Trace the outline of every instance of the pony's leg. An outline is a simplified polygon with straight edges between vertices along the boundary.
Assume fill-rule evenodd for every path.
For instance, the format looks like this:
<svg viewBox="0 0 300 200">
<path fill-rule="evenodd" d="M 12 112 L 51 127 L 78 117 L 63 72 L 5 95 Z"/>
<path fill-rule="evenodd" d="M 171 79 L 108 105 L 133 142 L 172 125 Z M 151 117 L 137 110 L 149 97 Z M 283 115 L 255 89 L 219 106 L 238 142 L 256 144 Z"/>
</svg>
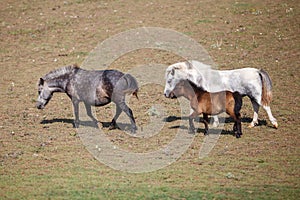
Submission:
<svg viewBox="0 0 300 200">
<path fill-rule="evenodd" d="M 79 126 L 79 102 L 75 100 L 73 102 L 72 100 L 74 112 L 75 118 L 73 126 L 74 128 L 78 128 Z"/>
<path fill-rule="evenodd" d="M 208 135 L 208 115 L 207 114 L 203 114 L 203 118 L 205 127 L 204 135 Z"/>
<path fill-rule="evenodd" d="M 263 107 L 267 113 L 269 118 L 269 119 L 273 125 L 276 129 L 278 128 L 278 124 L 276 119 L 273 117 L 271 110 L 269 106 L 263 106 Z"/>
<path fill-rule="evenodd" d="M 90 104 L 86 103 L 84 103 L 85 105 L 86 110 L 87 114 L 93 121 L 96 125 L 98 124 L 98 120 L 92 115 L 91 106 Z"/>
<path fill-rule="evenodd" d="M 191 113 L 189 117 L 189 124 L 188 133 L 193 134 L 194 134 L 196 129 L 195 128 L 194 124 L 194 120 L 197 116 L 198 118 L 198 113 L 192 109 L 191 108 Z"/>
<path fill-rule="evenodd" d="M 235 122 L 233 128 L 233 130 L 235 134 L 236 138 L 240 138 L 242 134 L 241 123 L 241 117 L 240 113 L 236 113 L 232 116 Z"/>
<path fill-rule="evenodd" d="M 236 122 L 236 132 L 235 136 L 236 138 L 240 138 L 241 136 L 242 134 L 243 136 L 242 130 L 241 115 L 242 114 L 238 113 L 236 115 L 236 119 L 237 117 L 235 124 Z"/>
<path fill-rule="evenodd" d="M 253 99 L 251 99 L 251 102 L 253 107 L 254 113 L 252 122 L 250 123 L 248 127 L 251 128 L 257 125 L 258 125 L 258 113 L 260 105 Z"/>
<path fill-rule="evenodd" d="M 238 123 L 234 122 L 233 129 L 234 133 L 237 133 L 237 124 Z"/>
<path fill-rule="evenodd" d="M 218 115 L 213 115 L 215 116 L 212 116 L 214 120 L 213 123 L 213 127 L 218 127 L 219 125 L 219 119 Z"/>
<path fill-rule="evenodd" d="M 120 105 L 116 105 L 116 111 L 115 115 L 110 124 L 109 130 L 115 129 L 119 127 L 117 125 L 116 122 L 122 111 L 122 109 L 118 106 Z"/>
<path fill-rule="evenodd" d="M 125 101 L 120 101 L 122 102 L 117 103 L 121 109 L 121 110 L 125 112 L 130 119 L 132 128 L 131 129 L 131 133 L 135 134 L 133 133 L 135 133 L 137 129 L 135 121 L 132 110 L 125 104 Z"/>
<path fill-rule="evenodd" d="M 194 119 L 191 115 L 189 118 L 189 124 L 188 133 L 190 134 L 194 134 L 195 133 L 195 129 L 194 122 L 193 123 Z"/>
</svg>

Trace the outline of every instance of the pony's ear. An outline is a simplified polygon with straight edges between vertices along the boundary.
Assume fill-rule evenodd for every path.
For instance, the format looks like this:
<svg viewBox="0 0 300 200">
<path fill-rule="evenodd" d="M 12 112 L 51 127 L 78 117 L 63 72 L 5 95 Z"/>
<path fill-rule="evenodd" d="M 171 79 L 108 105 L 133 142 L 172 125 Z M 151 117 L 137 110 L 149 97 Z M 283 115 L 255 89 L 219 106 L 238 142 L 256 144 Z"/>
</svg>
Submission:
<svg viewBox="0 0 300 200">
<path fill-rule="evenodd" d="M 38 85 L 44 85 L 44 79 L 42 78 L 40 78 Z"/>
<path fill-rule="evenodd" d="M 171 71 L 171 75 L 174 76 L 175 72 L 175 71 L 174 67 Z"/>
<path fill-rule="evenodd" d="M 186 61 L 185 64 L 186 64 L 188 69 L 193 69 L 192 63 L 190 61 Z"/>
<path fill-rule="evenodd" d="M 174 65 L 173 69 L 181 69 L 182 67 L 183 66 L 177 64 L 175 65 Z"/>
</svg>

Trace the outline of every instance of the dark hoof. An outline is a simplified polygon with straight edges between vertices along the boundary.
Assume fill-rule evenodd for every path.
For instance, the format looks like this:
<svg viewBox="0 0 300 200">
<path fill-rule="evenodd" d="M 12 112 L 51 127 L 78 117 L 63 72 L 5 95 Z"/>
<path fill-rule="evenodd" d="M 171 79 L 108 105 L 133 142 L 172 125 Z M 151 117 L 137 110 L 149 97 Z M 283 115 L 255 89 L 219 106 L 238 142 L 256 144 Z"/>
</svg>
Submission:
<svg viewBox="0 0 300 200">
<path fill-rule="evenodd" d="M 208 135 L 208 131 L 204 131 L 204 134 L 205 136 Z"/>
<path fill-rule="evenodd" d="M 236 138 L 240 138 L 241 136 L 241 134 L 236 134 Z"/>
<path fill-rule="evenodd" d="M 237 132 L 237 129 L 235 125 L 233 128 L 234 133 L 235 132 Z"/>
<path fill-rule="evenodd" d="M 195 129 L 189 128 L 188 131 L 189 134 L 195 134 Z"/>
<path fill-rule="evenodd" d="M 118 129 L 119 127 L 115 124 L 110 124 L 109 129 L 110 130 Z"/>
<path fill-rule="evenodd" d="M 131 129 L 130 133 L 131 135 L 135 135 L 137 130 L 138 129 Z"/>
<path fill-rule="evenodd" d="M 73 124 L 73 128 L 79 128 L 79 122 L 74 122 Z"/>
</svg>

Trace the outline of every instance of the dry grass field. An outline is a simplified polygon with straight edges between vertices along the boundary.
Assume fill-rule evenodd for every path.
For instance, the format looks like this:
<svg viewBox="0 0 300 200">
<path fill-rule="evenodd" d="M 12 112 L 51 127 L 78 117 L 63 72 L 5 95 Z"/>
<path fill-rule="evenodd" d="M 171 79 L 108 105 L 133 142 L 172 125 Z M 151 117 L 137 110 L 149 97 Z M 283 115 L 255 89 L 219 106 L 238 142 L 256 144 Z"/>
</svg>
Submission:
<svg viewBox="0 0 300 200">
<path fill-rule="evenodd" d="M 299 78 L 300 26 L 299 1 L 266 0 L 236 1 L 226 0 L 222 1 L 194 0 L 187 1 L 159 0 L 148 1 L 136 0 L 120 1 L 72 0 L 58 1 L 26 1 L 2 0 L 0 7 L 0 95 L 0 199 L 300 199 L 300 173 L 299 168 L 300 148 L 300 93 Z M 273 100 L 271 106 L 273 114 L 278 119 L 279 129 L 273 129 L 263 109 L 259 112 L 260 125 L 251 129 L 247 127 L 253 113 L 249 99 L 245 98 L 242 110 L 243 124 L 243 137 L 237 140 L 230 132 L 232 121 L 228 120 L 216 144 L 207 157 L 200 159 L 198 155 L 204 138 L 202 123 L 195 123 L 200 129 L 187 151 L 175 162 L 161 169 L 146 173 L 130 173 L 113 169 L 95 159 L 86 148 L 76 130 L 72 127 L 73 117 L 72 105 L 66 94 L 56 94 L 44 110 L 36 110 L 35 105 L 37 97 L 37 80 L 53 69 L 76 63 L 80 66 L 99 43 L 119 33 L 139 27 L 161 27 L 182 33 L 198 42 L 206 49 L 219 69 L 234 69 L 247 67 L 262 68 L 268 72 L 273 82 Z M 186 119 L 166 121 L 160 133 L 147 139 L 132 137 L 120 130 L 111 130 L 99 127 L 115 145 L 132 152 L 149 152 L 169 143 L 180 128 L 180 122 Z M 164 98 L 163 93 L 164 86 L 158 85 L 146 85 L 140 89 L 140 100 L 130 98 L 130 106 L 134 112 L 138 127 L 146 126 L 150 121 L 148 112 L 154 104 L 165 105 L 167 109 L 164 115 L 181 117 L 177 101 Z M 183 60 L 176 55 L 162 50 L 148 49 L 141 49 L 129 53 L 115 61 L 109 68 L 115 68 L 125 72 L 137 66 L 159 63 L 166 66 Z M 113 105 L 96 108 L 97 117 L 100 122 L 109 122 L 112 117 L 111 109 Z"/>
</svg>

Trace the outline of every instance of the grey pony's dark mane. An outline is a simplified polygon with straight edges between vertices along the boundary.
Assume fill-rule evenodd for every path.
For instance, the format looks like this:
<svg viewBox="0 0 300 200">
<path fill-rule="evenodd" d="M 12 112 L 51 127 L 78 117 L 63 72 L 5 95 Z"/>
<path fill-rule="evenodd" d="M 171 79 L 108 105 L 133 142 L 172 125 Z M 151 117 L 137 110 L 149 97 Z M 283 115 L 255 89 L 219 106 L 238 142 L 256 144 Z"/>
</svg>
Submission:
<svg viewBox="0 0 300 200">
<path fill-rule="evenodd" d="M 185 81 L 189 81 L 188 82 L 192 87 L 202 91 L 204 92 L 208 92 L 201 86 L 199 86 L 195 84 L 195 83 L 188 79 Z"/>
<path fill-rule="evenodd" d="M 61 76 L 75 72 L 80 69 L 76 64 L 74 65 L 67 66 L 60 68 L 56 69 L 52 71 L 45 75 L 42 79 L 47 80 L 49 80 L 57 78 Z"/>
</svg>

